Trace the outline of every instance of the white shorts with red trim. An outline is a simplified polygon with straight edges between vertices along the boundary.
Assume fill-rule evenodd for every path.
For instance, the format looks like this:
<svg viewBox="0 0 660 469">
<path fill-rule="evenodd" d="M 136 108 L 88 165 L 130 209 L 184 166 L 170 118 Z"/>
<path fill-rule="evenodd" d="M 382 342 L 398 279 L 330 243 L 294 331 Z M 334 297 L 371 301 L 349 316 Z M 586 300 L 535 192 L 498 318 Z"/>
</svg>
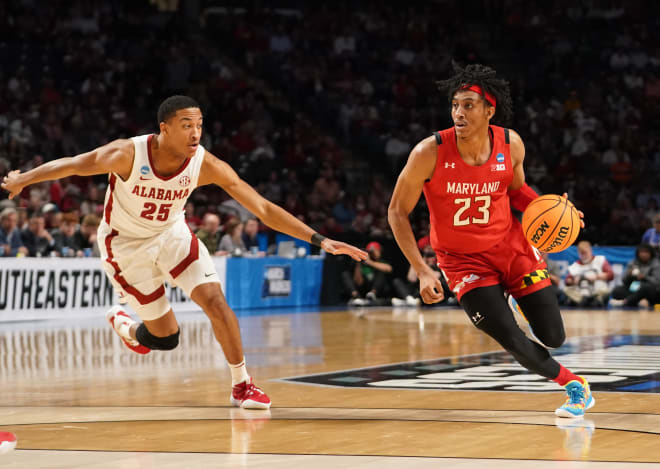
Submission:
<svg viewBox="0 0 660 469">
<path fill-rule="evenodd" d="M 167 313 L 171 307 L 165 293 L 164 282 L 180 287 L 189 297 L 194 288 L 203 283 L 220 282 L 214 265 L 206 247 L 196 238 L 183 219 L 161 233 L 149 238 L 132 238 L 123 236 L 103 221 L 98 230 L 98 240 L 103 268 L 111 280 L 121 302 L 127 302 L 143 320 L 155 320 Z"/>
</svg>

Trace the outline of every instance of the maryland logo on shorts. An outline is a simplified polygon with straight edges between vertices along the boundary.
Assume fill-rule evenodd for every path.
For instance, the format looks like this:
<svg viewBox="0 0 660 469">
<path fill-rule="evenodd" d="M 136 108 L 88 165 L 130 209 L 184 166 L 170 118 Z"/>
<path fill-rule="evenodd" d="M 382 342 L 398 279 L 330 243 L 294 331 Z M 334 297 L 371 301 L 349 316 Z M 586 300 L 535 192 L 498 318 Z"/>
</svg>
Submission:
<svg viewBox="0 0 660 469">
<path fill-rule="evenodd" d="M 539 269 L 524 276 L 523 280 L 520 287 L 521 289 L 526 288 L 549 278 L 549 274 L 547 269 Z"/>
</svg>

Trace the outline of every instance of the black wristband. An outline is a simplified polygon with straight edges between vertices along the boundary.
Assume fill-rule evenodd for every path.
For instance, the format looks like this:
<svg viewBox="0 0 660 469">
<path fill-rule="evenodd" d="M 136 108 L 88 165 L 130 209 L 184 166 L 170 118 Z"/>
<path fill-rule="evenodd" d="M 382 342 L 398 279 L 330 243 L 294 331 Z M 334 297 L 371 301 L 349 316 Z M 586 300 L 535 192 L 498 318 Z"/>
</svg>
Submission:
<svg viewBox="0 0 660 469">
<path fill-rule="evenodd" d="M 318 233 L 314 233 L 311 237 L 311 244 L 312 244 L 316 246 L 321 247 L 321 243 L 326 239 L 328 239 L 324 236 Z"/>
</svg>

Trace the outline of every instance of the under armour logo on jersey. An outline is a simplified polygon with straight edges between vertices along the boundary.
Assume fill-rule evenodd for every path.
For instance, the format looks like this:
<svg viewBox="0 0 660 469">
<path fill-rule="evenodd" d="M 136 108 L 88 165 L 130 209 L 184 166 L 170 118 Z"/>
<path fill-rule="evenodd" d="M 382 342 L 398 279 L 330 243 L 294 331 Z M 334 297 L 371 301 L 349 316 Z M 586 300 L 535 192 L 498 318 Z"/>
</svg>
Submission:
<svg viewBox="0 0 660 469">
<path fill-rule="evenodd" d="M 453 170 L 455 167 L 455 163 L 452 162 L 452 163 L 445 162 L 445 168 L 450 168 L 450 166 Z"/>
<path fill-rule="evenodd" d="M 480 313 L 481 312 L 476 312 L 475 314 L 471 316 L 471 318 L 475 325 L 479 324 L 484 318 Z"/>
<path fill-rule="evenodd" d="M 185 175 L 184 175 L 180 177 L 179 182 L 180 186 L 184 187 L 189 185 L 190 184 L 190 180 L 189 176 Z"/>
</svg>

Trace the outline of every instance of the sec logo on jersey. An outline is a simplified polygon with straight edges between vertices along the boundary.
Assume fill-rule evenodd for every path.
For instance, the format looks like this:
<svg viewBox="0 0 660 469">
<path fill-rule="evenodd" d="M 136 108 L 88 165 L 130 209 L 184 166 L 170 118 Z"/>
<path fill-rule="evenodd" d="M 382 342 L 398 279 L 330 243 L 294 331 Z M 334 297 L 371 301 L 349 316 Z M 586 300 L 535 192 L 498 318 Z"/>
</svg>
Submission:
<svg viewBox="0 0 660 469">
<path fill-rule="evenodd" d="M 179 178 L 179 185 L 183 187 L 185 187 L 189 185 L 190 183 L 190 177 L 186 175 L 184 175 Z"/>
</svg>

